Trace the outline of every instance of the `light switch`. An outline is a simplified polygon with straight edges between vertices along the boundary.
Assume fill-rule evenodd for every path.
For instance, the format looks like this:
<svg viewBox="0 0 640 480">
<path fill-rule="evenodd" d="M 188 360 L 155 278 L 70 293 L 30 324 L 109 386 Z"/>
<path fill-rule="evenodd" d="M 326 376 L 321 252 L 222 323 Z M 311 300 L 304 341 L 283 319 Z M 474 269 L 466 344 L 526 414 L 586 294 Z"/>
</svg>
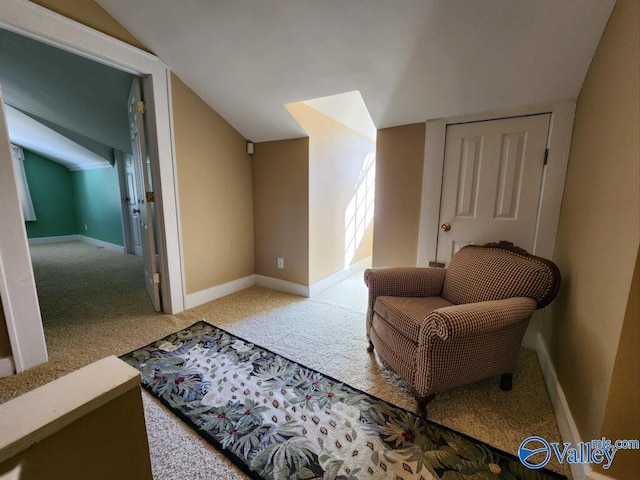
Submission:
<svg viewBox="0 0 640 480">
<path fill-rule="evenodd" d="M 277 257 L 277 268 L 280 269 L 284 269 L 284 258 L 280 257 Z"/>
</svg>

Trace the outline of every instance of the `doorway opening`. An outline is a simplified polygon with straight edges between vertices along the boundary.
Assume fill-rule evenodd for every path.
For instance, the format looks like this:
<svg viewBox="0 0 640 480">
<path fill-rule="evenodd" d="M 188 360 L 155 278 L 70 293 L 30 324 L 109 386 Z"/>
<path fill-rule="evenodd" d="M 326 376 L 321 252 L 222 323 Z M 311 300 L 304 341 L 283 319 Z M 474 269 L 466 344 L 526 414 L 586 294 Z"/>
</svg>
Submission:
<svg viewBox="0 0 640 480">
<path fill-rule="evenodd" d="M 143 78 L 143 84 L 151 102 L 147 113 L 150 130 L 149 152 L 156 186 L 156 208 L 158 220 L 158 241 L 161 259 L 160 286 L 163 293 L 164 309 L 169 313 L 176 313 L 184 309 L 183 277 L 179 241 L 173 151 L 170 119 L 169 70 L 157 57 L 131 47 L 82 25 L 51 14 L 48 10 L 31 4 L 15 3 L 0 11 L 0 28 L 7 30 L 86 59 L 90 59 L 124 73 Z M 35 345 L 28 340 L 30 334 L 42 328 L 39 318 L 19 318 L 13 315 L 10 305 L 28 302 L 37 304 L 37 299 L 23 297 L 22 290 L 10 286 L 13 277 L 5 277 L 9 287 L 3 291 L 3 302 L 9 313 L 6 320 L 18 372 L 42 362 L 43 352 L 46 360 L 46 347 L 42 344 Z M 0 253 L 3 261 L 13 255 L 29 255 L 19 243 L 5 242 Z M 30 259 L 25 265 L 31 269 Z M 3 154 L 3 163 L 7 160 Z M 25 271 L 29 278 L 33 278 Z"/>
<path fill-rule="evenodd" d="M 87 328 L 107 312 L 119 316 L 123 301 L 129 310 L 140 302 L 139 311 L 150 309 L 149 300 L 144 296 L 143 261 L 109 258 L 104 250 L 124 251 L 123 226 L 128 219 L 122 216 L 120 185 L 114 152 L 123 145 L 127 129 L 126 106 L 127 83 L 131 83 L 132 76 L 72 55 L 4 30 L 0 30 L 1 57 L 0 80 L 3 86 L 5 112 L 10 139 L 13 145 L 14 166 L 22 167 L 25 192 L 22 199 L 25 233 L 31 246 L 29 250 L 45 338 L 52 329 L 69 326 L 80 317 Z M 92 111 L 100 111 L 101 101 L 120 106 L 121 114 L 108 121 L 109 111 L 93 125 L 86 115 Z M 52 71 L 64 67 L 58 79 L 43 85 L 38 84 Z M 33 212 L 25 216 L 23 197 L 27 195 L 33 206 Z M 61 109 L 57 104 L 65 102 L 64 116 L 50 114 Z M 91 138 L 93 130 L 100 130 L 101 138 Z M 69 101 L 67 95 L 72 89 L 77 99 Z"/>
<path fill-rule="evenodd" d="M 139 225 L 131 221 L 129 208 L 123 208 L 126 203 L 137 202 L 137 210 L 144 207 L 144 188 L 137 188 L 136 199 L 127 199 L 122 190 L 121 168 L 117 164 L 123 157 L 131 159 L 131 142 L 127 117 L 127 101 L 132 82 L 139 82 L 134 76 L 5 30 L 0 30 L 1 57 L 0 80 L 3 86 L 5 109 L 11 142 L 25 150 L 24 162 L 27 182 L 31 184 L 38 214 L 26 219 L 26 230 L 30 243 L 48 243 L 76 236 L 92 245 L 129 253 L 132 249 L 125 225 L 138 226 L 138 239 L 140 235 Z M 140 167 L 128 171 L 135 185 L 142 184 Z"/>
</svg>

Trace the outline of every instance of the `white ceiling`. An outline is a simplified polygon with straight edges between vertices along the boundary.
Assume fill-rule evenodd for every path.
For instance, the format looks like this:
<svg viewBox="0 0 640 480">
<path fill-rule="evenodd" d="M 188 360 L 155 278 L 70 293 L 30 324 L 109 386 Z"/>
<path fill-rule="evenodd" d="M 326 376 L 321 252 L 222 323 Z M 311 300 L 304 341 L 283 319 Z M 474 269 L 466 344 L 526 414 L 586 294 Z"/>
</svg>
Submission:
<svg viewBox="0 0 640 480">
<path fill-rule="evenodd" d="M 113 147 L 126 152 L 130 151 L 130 141 L 127 110 L 127 99 L 133 77 L 129 74 L 0 28 L 0 84 L 5 102 L 15 110 L 7 115 L 12 141 L 60 163 L 67 164 L 62 158 L 72 159 L 71 168 L 94 168 L 101 157 L 103 165 L 113 158 Z M 55 147 L 55 153 L 46 154 L 51 151 L 48 145 L 49 140 Z"/>
<path fill-rule="evenodd" d="M 52 160 L 65 166 L 71 170 L 82 170 L 86 169 L 110 167 L 110 163 L 105 159 L 30 117 L 9 105 L 5 105 L 5 111 L 9 134 L 11 142 Z"/>
<path fill-rule="evenodd" d="M 170 66 L 174 72 L 245 137 L 255 142 L 304 136 L 306 134 L 285 109 L 286 104 L 359 90 L 377 128 L 421 122 L 425 120 L 576 98 L 615 0 L 202 0 L 96 0 L 107 11 Z"/>
</svg>

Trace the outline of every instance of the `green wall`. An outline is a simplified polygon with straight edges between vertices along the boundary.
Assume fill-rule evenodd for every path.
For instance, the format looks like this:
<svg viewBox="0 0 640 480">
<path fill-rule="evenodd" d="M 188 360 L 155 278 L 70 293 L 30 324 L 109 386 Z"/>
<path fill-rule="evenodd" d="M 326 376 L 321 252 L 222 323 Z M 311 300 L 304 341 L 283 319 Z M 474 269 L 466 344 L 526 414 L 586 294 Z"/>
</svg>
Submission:
<svg viewBox="0 0 640 480">
<path fill-rule="evenodd" d="M 25 149 L 25 169 L 37 220 L 33 222 L 26 222 L 27 238 L 52 237 L 79 234 L 121 246 L 124 244 L 121 220 L 121 209 L 117 169 L 113 167 L 89 170 L 71 171 L 59 164 Z"/>
<path fill-rule="evenodd" d="M 42 157 L 28 150 L 24 150 L 25 161 L 24 166 L 37 220 L 33 222 L 26 222 L 27 237 L 32 238 L 71 235 L 79 233 L 77 223 L 75 199 L 71 172 L 65 167 Z"/>
<path fill-rule="evenodd" d="M 122 228 L 121 205 L 117 169 L 113 167 L 78 171 L 71 172 L 76 202 L 77 228 L 80 234 L 117 245 L 124 246 Z"/>
</svg>

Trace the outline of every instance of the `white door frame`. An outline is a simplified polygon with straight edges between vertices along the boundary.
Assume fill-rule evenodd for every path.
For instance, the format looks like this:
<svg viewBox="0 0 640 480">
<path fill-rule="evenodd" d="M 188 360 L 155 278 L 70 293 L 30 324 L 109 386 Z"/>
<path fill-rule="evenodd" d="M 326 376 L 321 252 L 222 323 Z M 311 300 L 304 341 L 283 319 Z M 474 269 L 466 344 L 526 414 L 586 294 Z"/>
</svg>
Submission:
<svg viewBox="0 0 640 480">
<path fill-rule="evenodd" d="M 0 217 L 2 224 L 0 231 L 0 296 L 2 300 L 0 306 L 4 311 L 7 322 L 7 329 L 12 352 L 12 364 L 8 371 L 0 372 L 0 377 L 14 373 L 14 367 L 18 373 L 38 364 L 46 362 L 48 358 L 34 276 L 28 246 L 23 214 L 16 183 L 10 141 L 2 104 L 3 98 L 0 90 Z M 19 322 L 8 321 L 15 318 L 26 319 L 33 319 L 33 323 L 23 321 Z"/>
<path fill-rule="evenodd" d="M 550 127 L 547 148 L 549 149 L 548 162 L 544 169 L 535 235 L 533 253 L 546 258 L 552 258 L 554 249 L 570 148 L 575 108 L 575 101 L 562 102 L 531 107 L 459 117 L 431 120 L 426 122 L 425 147 L 418 247 L 416 265 L 424 267 L 436 258 L 436 250 L 439 227 L 439 217 L 446 134 L 447 125 L 460 123 L 482 121 L 546 113 L 551 113 Z"/>
<path fill-rule="evenodd" d="M 152 167 L 157 177 L 155 198 L 158 217 L 158 238 L 161 261 L 161 285 L 164 312 L 178 313 L 184 310 L 184 276 L 181 249 L 181 241 L 173 134 L 170 75 L 169 67 L 157 57 L 65 17 L 25 0 L 1 0 L 0 5 L 0 27 L 22 35 L 132 74 L 144 77 L 143 86 L 149 101 L 147 106 Z M 12 349 L 28 356 L 30 352 L 22 351 L 21 345 L 12 345 Z M 10 313 L 6 315 L 8 324 L 17 322 Z M 35 318 L 19 320 L 23 322 L 40 322 Z"/>
</svg>

